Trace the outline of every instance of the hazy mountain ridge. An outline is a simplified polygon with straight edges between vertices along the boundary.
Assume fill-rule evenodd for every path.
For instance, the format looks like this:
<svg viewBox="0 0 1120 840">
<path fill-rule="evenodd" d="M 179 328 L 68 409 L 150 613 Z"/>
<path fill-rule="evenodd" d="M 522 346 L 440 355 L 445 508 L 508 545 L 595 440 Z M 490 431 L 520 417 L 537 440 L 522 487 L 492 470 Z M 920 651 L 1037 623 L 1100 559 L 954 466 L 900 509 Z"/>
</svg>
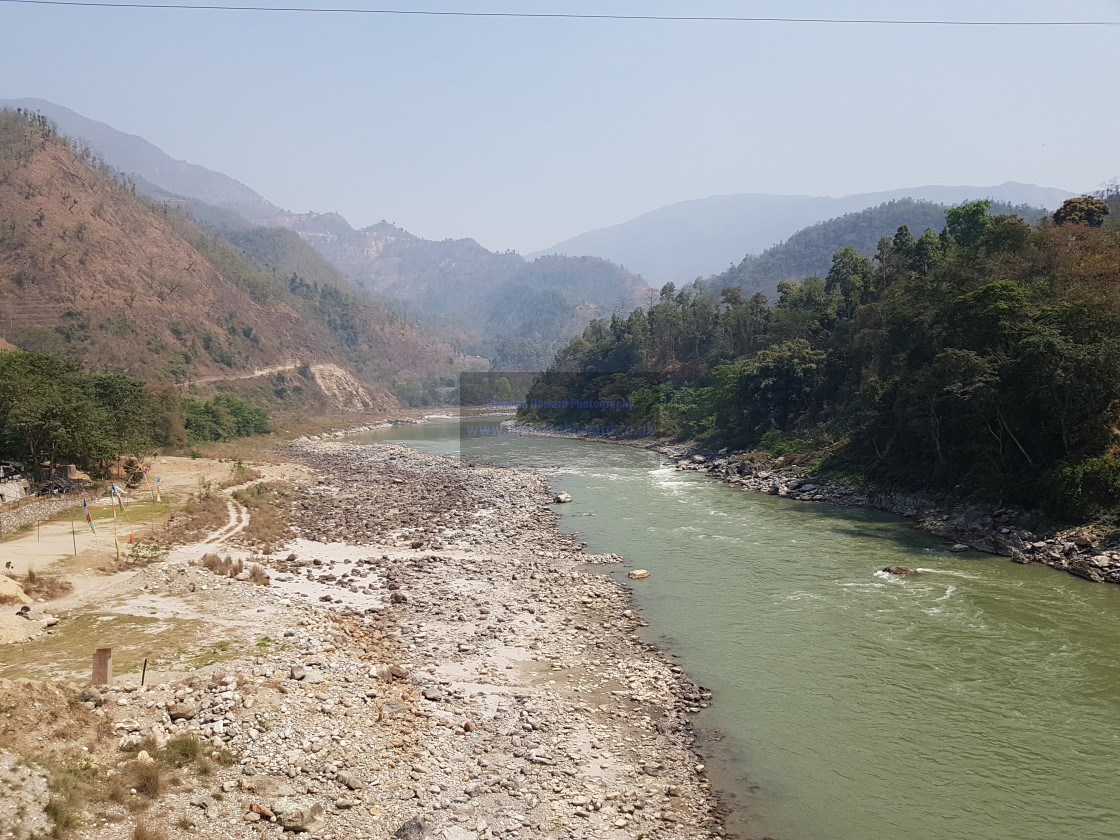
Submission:
<svg viewBox="0 0 1120 840">
<path fill-rule="evenodd" d="M 260 224 L 286 214 L 284 210 L 269 202 L 250 188 L 233 178 L 202 166 L 174 159 L 143 138 L 122 132 L 106 124 L 85 117 L 68 108 L 37 98 L 0 99 L 0 108 L 22 109 L 40 113 L 54 121 L 62 134 L 85 141 L 108 165 L 121 172 L 137 177 L 138 192 L 162 199 L 184 199 L 185 209 L 192 209 L 189 205 L 200 202 L 233 211 L 249 222 Z"/>
<path fill-rule="evenodd" d="M 532 366 L 543 361 L 594 318 L 617 312 L 627 312 L 645 300 L 649 289 L 641 279 L 604 260 L 591 257 L 548 257 L 528 262 L 515 252 L 493 253 L 471 239 L 427 241 L 385 221 L 356 231 L 336 214 L 290 215 L 280 222 L 301 235 L 344 274 L 375 296 L 400 307 L 403 312 L 439 329 L 441 335 L 464 353 L 483 355 L 510 367 Z"/>
<path fill-rule="evenodd" d="M 398 378 L 422 379 L 450 370 L 448 348 L 429 343 L 396 314 L 363 301 L 330 280 L 329 267 L 296 236 L 276 231 L 284 240 L 257 261 L 184 216 L 135 196 L 129 185 L 91 167 L 64 139 L 31 125 L 10 111 L 0 111 L 0 309 L 8 315 L 1 326 L 4 337 L 18 347 L 75 358 L 91 369 L 125 373 L 158 383 L 234 379 L 257 370 L 319 364 L 343 367 L 367 388 L 359 403 L 393 405 L 389 385 Z M 289 373 L 290 380 L 309 390 L 316 386 L 303 373 Z M 295 264 L 316 278 L 308 282 L 285 272 Z"/>
<path fill-rule="evenodd" d="M 501 357 L 501 363 L 516 366 L 542 364 L 572 335 L 580 332 L 592 318 L 628 310 L 643 300 L 646 286 L 640 279 L 600 259 L 551 259 L 535 269 L 515 252 L 495 253 L 468 239 L 433 242 L 384 222 L 356 231 L 337 213 L 292 214 L 272 204 L 237 180 L 200 166 L 174 160 L 147 141 L 41 99 L 0 100 L 0 107 L 18 107 L 53 119 L 62 133 L 80 138 L 110 166 L 135 181 L 137 192 L 185 212 L 218 232 L 225 239 L 258 255 L 275 250 L 281 243 L 262 232 L 261 225 L 295 232 L 365 293 L 385 301 L 409 317 L 423 321 L 441 337 L 470 354 Z M 340 285 L 338 276 L 326 281 Z M 291 249 L 290 241 L 279 250 Z"/>
<path fill-rule="evenodd" d="M 708 277 L 740 263 L 747 254 L 756 254 L 818 222 L 904 198 L 951 205 L 986 197 L 1006 204 L 1037 206 L 1052 210 L 1076 193 L 1045 187 L 1009 182 L 996 186 L 927 186 L 835 197 L 773 195 L 757 193 L 715 196 L 681 202 L 651 211 L 621 224 L 584 233 L 530 256 L 545 254 L 591 254 L 625 266 L 656 287 L 672 281 L 679 286 L 698 277 Z"/>
</svg>

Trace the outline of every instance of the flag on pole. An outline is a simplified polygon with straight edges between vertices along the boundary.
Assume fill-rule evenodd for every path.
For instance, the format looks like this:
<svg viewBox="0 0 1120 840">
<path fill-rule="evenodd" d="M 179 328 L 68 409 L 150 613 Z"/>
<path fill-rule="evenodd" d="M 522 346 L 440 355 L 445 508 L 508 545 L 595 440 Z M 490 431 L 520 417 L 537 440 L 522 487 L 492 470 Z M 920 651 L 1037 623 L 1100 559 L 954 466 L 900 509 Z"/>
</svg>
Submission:
<svg viewBox="0 0 1120 840">
<path fill-rule="evenodd" d="M 85 510 L 85 519 L 92 533 L 96 533 L 93 523 L 91 514 L 88 507 L 88 503 L 83 499 L 83 507 Z"/>
<path fill-rule="evenodd" d="M 123 500 L 123 496 L 118 493 L 117 498 L 118 503 L 121 511 L 125 511 L 125 508 Z"/>
</svg>

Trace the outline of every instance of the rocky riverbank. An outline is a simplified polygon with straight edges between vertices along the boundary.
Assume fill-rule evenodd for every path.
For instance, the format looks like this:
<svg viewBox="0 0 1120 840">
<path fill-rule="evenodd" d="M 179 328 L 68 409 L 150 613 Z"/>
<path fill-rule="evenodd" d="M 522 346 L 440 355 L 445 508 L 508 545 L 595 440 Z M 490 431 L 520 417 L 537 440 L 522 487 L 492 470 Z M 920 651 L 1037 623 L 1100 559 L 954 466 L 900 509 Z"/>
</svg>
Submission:
<svg viewBox="0 0 1120 840">
<path fill-rule="evenodd" d="M 547 485 L 534 473 L 473 466 L 395 446 L 361 446 L 330 440 L 294 443 L 285 454 L 313 475 L 290 485 L 277 499 L 294 536 L 282 551 L 265 556 L 230 535 L 175 549 L 170 559 L 135 572 L 121 596 L 146 609 L 229 624 L 230 655 L 215 649 L 210 662 L 188 647 L 180 661 L 153 663 L 159 675 L 142 688 L 138 674 L 121 675 L 109 689 L 0 680 L 0 699 L 18 719 L 21 698 L 34 698 L 36 713 L 76 733 L 53 747 L 55 768 L 84 761 L 134 785 L 114 788 L 116 799 L 88 802 L 76 817 L 84 840 L 123 838 L 132 822 L 156 823 L 170 837 L 256 838 L 290 829 L 321 840 L 551 838 L 710 838 L 725 834 L 688 722 L 712 697 L 636 633 L 644 623 L 631 607 L 628 590 L 593 567 L 620 558 L 587 556 L 573 539 L 559 534 Z M 44 753 L 44 740 L 29 720 L 1 725 L 4 747 L 15 754 Z M 158 796 L 149 791 L 152 767 L 191 753 L 201 743 L 201 758 L 178 761 Z M 246 572 L 219 574 L 207 551 L 245 562 Z"/>
<path fill-rule="evenodd" d="M 764 459 L 744 458 L 725 449 L 718 453 L 661 439 L 630 435 L 601 435 L 594 438 L 613 443 L 651 449 L 664 455 L 681 470 L 701 472 L 747 490 L 798 500 L 877 509 L 914 520 L 916 526 L 946 540 L 957 551 L 973 550 L 1007 557 L 1020 564 L 1040 563 L 1094 582 L 1120 583 L 1120 551 L 1105 547 L 1101 536 L 1088 529 L 1042 533 L 1030 530 L 1031 519 L 1023 511 L 965 503 L 951 497 L 844 485 L 809 475 L 784 463 L 782 458 Z M 511 419 L 501 423 L 513 435 L 520 427 Z M 579 438 L 588 436 L 551 431 L 548 436 Z M 525 434 L 538 434 L 532 426 L 522 427 Z M 340 438 L 353 430 L 331 433 Z M 423 422 L 412 419 L 400 422 Z"/>
<path fill-rule="evenodd" d="M 805 475 L 784 465 L 781 459 L 762 460 L 741 458 L 726 452 L 712 453 L 662 443 L 653 447 L 676 463 L 678 470 L 702 472 L 743 489 L 797 500 L 873 508 L 913 519 L 916 526 L 948 541 L 956 551 L 972 550 L 1005 556 L 1020 564 L 1041 563 L 1095 582 L 1120 583 L 1120 552 L 1100 548 L 1093 534 L 1085 532 L 1038 534 L 1023 526 L 1027 518 L 1022 512 L 1007 508 L 990 509 L 945 498 L 937 498 L 917 493 L 890 492 L 840 485 Z"/>
</svg>

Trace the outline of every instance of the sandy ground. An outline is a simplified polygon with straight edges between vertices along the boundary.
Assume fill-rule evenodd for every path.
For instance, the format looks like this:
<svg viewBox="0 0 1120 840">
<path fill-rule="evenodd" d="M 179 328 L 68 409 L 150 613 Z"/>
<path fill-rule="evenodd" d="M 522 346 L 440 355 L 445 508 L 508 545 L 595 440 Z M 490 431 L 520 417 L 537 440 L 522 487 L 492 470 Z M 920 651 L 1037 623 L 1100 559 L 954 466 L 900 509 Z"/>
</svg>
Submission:
<svg viewBox="0 0 1120 840">
<path fill-rule="evenodd" d="M 150 475 L 151 481 L 125 493 L 125 511 L 112 521 L 97 520 L 93 533 L 86 523 L 80 497 L 75 497 L 75 507 L 56 518 L 43 522 L 37 527 L 0 541 L 0 555 L 5 563 L 12 562 L 11 573 L 23 577 L 30 568 L 42 573 L 75 575 L 94 570 L 115 558 L 114 533 L 123 548 L 127 546 L 130 533 L 137 538 L 149 537 L 161 542 L 173 541 L 176 536 L 174 523 L 169 523 L 169 515 L 181 511 L 186 500 L 208 481 L 215 488 L 232 475 L 232 463 L 221 459 L 170 457 L 157 458 Z M 250 464 L 261 472 L 263 481 L 288 480 L 299 470 L 295 465 L 270 463 Z M 95 498 L 91 496 L 86 501 L 96 514 L 113 509 L 112 501 L 106 497 Z M 161 479 L 158 484 L 162 507 L 154 506 L 157 475 Z M 86 585 L 93 585 L 87 581 L 74 581 Z M 130 516 L 129 506 L 136 506 Z"/>
</svg>

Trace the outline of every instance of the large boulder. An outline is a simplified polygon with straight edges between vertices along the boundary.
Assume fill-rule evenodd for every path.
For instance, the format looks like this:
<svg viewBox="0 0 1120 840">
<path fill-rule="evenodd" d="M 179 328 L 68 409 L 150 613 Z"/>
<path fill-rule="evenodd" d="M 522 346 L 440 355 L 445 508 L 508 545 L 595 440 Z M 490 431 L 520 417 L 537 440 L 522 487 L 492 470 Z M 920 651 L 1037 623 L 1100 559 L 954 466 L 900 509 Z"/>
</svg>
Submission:
<svg viewBox="0 0 1120 840">
<path fill-rule="evenodd" d="M 195 718 L 200 712 L 200 708 L 198 704 L 190 701 L 183 701 L 174 704 L 168 708 L 168 715 L 172 721 L 181 720 L 190 720 Z"/>
<path fill-rule="evenodd" d="M 298 832 L 316 832 L 322 829 L 326 823 L 323 805 L 312 797 L 292 797 L 280 799 L 272 803 L 270 809 L 279 821 L 284 830 Z"/>
</svg>

